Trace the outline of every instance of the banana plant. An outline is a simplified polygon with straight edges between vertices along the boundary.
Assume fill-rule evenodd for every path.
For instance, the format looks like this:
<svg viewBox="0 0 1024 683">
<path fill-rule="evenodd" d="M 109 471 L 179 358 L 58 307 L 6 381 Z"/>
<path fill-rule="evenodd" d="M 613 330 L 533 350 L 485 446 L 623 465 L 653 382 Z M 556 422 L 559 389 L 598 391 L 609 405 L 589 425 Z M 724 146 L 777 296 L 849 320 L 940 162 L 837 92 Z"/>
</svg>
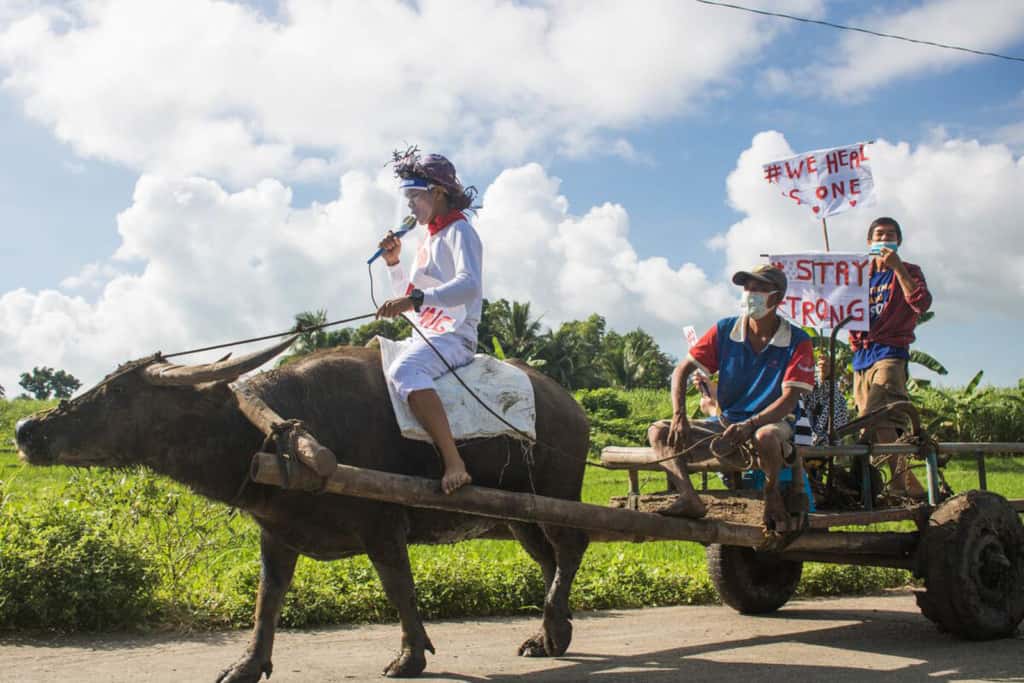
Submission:
<svg viewBox="0 0 1024 683">
<path fill-rule="evenodd" d="M 492 336 L 491 340 L 492 342 L 493 354 L 498 360 L 505 361 L 507 358 L 504 349 L 500 342 L 496 336 Z M 539 358 L 531 357 L 523 360 L 531 367 L 540 368 L 546 365 L 546 360 Z"/>
<path fill-rule="evenodd" d="M 988 440 L 990 435 L 977 433 L 977 418 L 987 411 L 999 410 L 1008 400 L 1020 405 L 1024 404 L 1024 398 L 1018 395 L 994 392 L 990 387 L 979 389 L 980 382 L 984 374 L 984 370 L 979 370 L 962 390 L 929 391 L 928 396 L 933 407 L 927 408 L 925 416 L 928 420 L 926 427 L 929 433 L 944 432 L 953 438 L 966 441 L 977 440 Z"/>
</svg>

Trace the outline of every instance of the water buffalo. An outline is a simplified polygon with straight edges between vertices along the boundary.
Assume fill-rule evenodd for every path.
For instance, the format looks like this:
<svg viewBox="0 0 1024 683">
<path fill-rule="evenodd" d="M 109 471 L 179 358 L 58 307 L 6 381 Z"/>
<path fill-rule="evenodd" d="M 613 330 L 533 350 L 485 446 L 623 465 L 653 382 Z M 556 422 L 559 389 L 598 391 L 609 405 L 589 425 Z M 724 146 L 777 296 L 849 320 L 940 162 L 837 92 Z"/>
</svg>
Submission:
<svg viewBox="0 0 1024 683">
<path fill-rule="evenodd" d="M 419 675 L 426 666 L 425 650 L 434 651 L 418 613 L 407 543 L 450 543 L 478 536 L 505 522 L 481 517 L 400 506 L 351 497 L 312 494 L 247 483 L 251 458 L 265 438 L 243 415 L 228 382 L 268 361 L 285 347 L 281 345 L 234 360 L 195 366 L 171 365 L 158 355 L 125 364 L 90 390 L 52 410 L 21 421 L 15 431 L 21 457 L 33 465 L 112 466 L 143 465 L 183 483 L 204 496 L 236 506 L 251 515 L 261 529 L 261 575 L 252 637 L 242 657 L 219 675 L 217 681 L 257 681 L 272 671 L 271 656 L 276 623 L 300 553 L 319 560 L 331 560 L 366 553 L 402 623 L 401 654 L 384 669 L 392 677 Z M 345 464 L 422 477 L 441 478 L 440 462 L 430 445 L 402 438 L 392 412 L 377 349 L 341 347 L 312 354 L 294 363 L 249 379 L 246 384 L 281 417 L 301 419 L 307 428 Z M 552 380 L 524 365 L 537 396 L 537 438 L 549 447 L 535 446 L 531 465 L 522 456 L 519 444 L 503 438 L 468 443 L 459 447 L 475 484 L 579 501 L 589 436 L 587 418 L 571 396 Z M 541 567 L 546 589 L 541 629 L 518 648 L 523 656 L 559 656 L 566 651 L 572 636 L 568 596 L 589 539 L 578 529 L 508 522 L 512 534 Z"/>
</svg>

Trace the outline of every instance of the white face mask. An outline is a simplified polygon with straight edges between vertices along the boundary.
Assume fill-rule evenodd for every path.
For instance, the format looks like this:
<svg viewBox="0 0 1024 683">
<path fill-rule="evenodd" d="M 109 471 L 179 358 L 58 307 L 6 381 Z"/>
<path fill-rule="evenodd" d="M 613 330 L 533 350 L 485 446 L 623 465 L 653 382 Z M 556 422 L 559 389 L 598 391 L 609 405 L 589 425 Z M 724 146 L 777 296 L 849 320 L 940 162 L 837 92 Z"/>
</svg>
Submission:
<svg viewBox="0 0 1024 683">
<path fill-rule="evenodd" d="M 769 312 L 768 300 L 773 293 L 759 292 L 752 292 L 744 290 L 742 294 L 740 307 L 743 312 L 751 318 L 758 320 L 766 316 Z"/>
</svg>

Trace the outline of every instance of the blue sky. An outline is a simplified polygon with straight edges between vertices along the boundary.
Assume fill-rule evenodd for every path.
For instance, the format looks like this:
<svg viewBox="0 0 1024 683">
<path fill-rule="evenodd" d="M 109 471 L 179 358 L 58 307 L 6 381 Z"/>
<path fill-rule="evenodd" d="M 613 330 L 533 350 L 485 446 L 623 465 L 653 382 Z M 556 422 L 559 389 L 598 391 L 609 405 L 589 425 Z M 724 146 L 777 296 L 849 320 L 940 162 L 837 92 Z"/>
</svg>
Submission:
<svg viewBox="0 0 1024 683">
<path fill-rule="evenodd" d="M 961 384 L 982 367 L 992 383 L 1016 384 L 1024 364 L 1011 350 L 1023 329 L 1018 312 L 1024 281 L 1013 267 L 1024 253 L 1014 217 L 1024 211 L 1024 65 L 683 2 L 641 4 L 623 15 L 624 3 L 472 3 L 468 12 L 446 2 L 379 4 L 372 10 L 345 3 L 296 2 L 229 5 L 189 0 L 157 13 L 113 2 L 17 6 L 0 14 L 0 221 L 6 238 L 0 278 L 0 384 L 12 388 L 18 373 L 42 364 L 60 366 L 90 382 L 126 357 L 287 327 L 291 312 L 324 307 L 338 317 L 367 309 L 360 257 L 390 220 L 388 179 L 380 167 L 392 148 L 414 141 L 449 153 L 467 181 L 488 192 L 478 223 L 488 249 L 488 296 L 528 299 L 549 325 L 596 310 L 618 329 L 649 328 L 673 355 L 683 354 L 682 325 L 706 326 L 732 309 L 726 271 L 770 249 L 821 249 L 817 224 L 757 190 L 756 164 L 790 153 L 877 138 L 876 176 L 891 175 L 877 205 L 835 219 L 833 249 L 859 250 L 868 221 L 888 211 L 904 223 L 907 259 L 920 263 L 936 291 L 937 320 L 922 330 L 920 344 L 951 368 L 946 383 Z M 1017 2 L 750 0 L 748 5 L 1019 56 L 1024 55 L 1024 12 Z M 419 58 L 457 14 L 461 23 L 441 40 L 472 42 L 473 23 L 499 18 L 537 45 L 505 46 L 485 36 L 432 73 Z M 367 41 L 339 54 L 323 25 L 342 31 L 355 22 Z M 931 176 L 939 167 L 970 170 L 951 186 Z M 388 29 L 424 46 L 403 54 Z M 258 272 L 226 266 L 240 250 Z"/>
</svg>

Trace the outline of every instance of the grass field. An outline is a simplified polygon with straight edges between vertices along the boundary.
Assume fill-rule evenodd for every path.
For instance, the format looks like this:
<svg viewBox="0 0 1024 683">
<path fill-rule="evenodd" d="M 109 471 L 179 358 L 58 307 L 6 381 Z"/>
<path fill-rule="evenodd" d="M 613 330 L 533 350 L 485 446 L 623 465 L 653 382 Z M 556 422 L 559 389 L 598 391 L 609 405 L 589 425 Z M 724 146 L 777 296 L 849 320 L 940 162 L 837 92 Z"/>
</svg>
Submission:
<svg viewBox="0 0 1024 683">
<path fill-rule="evenodd" d="M 258 580 L 258 533 L 252 521 L 222 505 L 203 500 L 177 484 L 143 471 L 72 470 L 64 467 L 30 468 L 18 462 L 12 443 L 14 421 L 46 405 L 28 401 L 0 402 L 0 628 L 95 629 L 154 626 L 188 629 L 249 624 Z M 421 608 L 427 618 L 518 613 L 538 610 L 544 596 L 539 571 L 517 544 L 503 541 L 470 541 L 455 546 L 411 548 Z M 703 548 L 691 542 L 592 544 L 574 587 L 572 601 L 577 610 L 711 602 L 717 598 L 705 571 Z M 365 557 L 329 563 L 302 560 L 281 621 L 289 627 L 395 618 Z M 801 592 L 809 596 L 875 591 L 909 582 L 909 574 L 898 570 L 807 564 Z M 1012 498 L 1024 498 L 1024 458 L 989 458 L 989 488 Z M 627 491 L 626 473 L 588 468 L 583 499 L 599 505 Z M 957 492 L 978 486 L 972 458 L 948 466 L 947 477 Z M 660 397 L 640 391 L 634 413 L 645 414 L 663 410 Z M 664 489 L 664 476 L 653 473 L 641 479 L 650 492 Z"/>
</svg>

